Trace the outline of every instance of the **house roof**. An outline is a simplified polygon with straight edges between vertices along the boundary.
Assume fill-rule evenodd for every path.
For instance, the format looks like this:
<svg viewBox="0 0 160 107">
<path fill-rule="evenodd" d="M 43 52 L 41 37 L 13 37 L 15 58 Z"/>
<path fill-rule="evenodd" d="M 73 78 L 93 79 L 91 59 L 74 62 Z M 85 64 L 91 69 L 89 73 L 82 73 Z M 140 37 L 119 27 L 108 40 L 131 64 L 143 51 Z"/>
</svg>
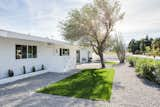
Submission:
<svg viewBox="0 0 160 107">
<path fill-rule="evenodd" d="M 0 29 L 0 37 L 14 39 L 28 40 L 31 41 L 44 42 L 53 44 L 66 45 L 72 45 L 72 44 L 65 42 L 56 40 L 43 37 L 40 37 L 31 35 L 27 34 L 29 35 L 20 33 L 4 30 Z"/>
</svg>

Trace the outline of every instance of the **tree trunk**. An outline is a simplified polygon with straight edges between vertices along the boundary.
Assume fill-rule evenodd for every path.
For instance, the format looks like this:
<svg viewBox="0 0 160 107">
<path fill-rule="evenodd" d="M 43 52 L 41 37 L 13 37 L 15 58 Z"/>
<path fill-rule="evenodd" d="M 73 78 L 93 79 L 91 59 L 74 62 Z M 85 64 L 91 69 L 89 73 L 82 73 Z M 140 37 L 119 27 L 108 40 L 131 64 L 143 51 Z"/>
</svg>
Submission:
<svg viewBox="0 0 160 107">
<path fill-rule="evenodd" d="M 103 56 L 103 52 L 99 52 L 99 55 L 101 64 L 101 68 L 105 68 L 105 65 Z"/>
<path fill-rule="evenodd" d="M 121 60 L 120 62 L 121 64 L 124 63 L 124 60 Z"/>
</svg>

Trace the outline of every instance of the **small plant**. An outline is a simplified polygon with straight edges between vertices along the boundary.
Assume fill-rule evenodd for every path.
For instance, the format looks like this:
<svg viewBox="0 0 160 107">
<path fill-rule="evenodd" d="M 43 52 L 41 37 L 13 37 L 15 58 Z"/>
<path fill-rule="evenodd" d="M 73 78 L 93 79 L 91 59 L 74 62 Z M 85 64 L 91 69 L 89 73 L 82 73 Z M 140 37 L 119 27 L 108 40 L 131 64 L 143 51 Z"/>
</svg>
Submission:
<svg viewBox="0 0 160 107">
<path fill-rule="evenodd" d="M 114 50 L 116 53 L 120 63 L 125 63 L 126 54 L 125 45 L 121 36 L 119 36 L 121 35 L 117 33 L 117 34 L 114 40 L 114 44 L 113 44 L 114 46 Z"/>
<path fill-rule="evenodd" d="M 147 79 L 152 80 L 150 81 L 155 81 L 155 77 L 156 78 L 154 74 L 155 70 L 155 66 L 148 62 L 149 63 L 146 63 L 142 64 L 141 68 L 143 72 L 143 76 Z"/>
<path fill-rule="evenodd" d="M 160 84 L 160 62 L 157 62 L 156 65 L 156 72 L 155 73 L 156 79 L 155 79 L 158 84 Z"/>
<path fill-rule="evenodd" d="M 23 73 L 26 74 L 26 69 L 24 65 L 23 68 Z"/>
<path fill-rule="evenodd" d="M 32 72 L 36 72 L 36 69 L 34 65 L 32 68 Z"/>
<path fill-rule="evenodd" d="M 13 77 L 14 75 L 14 74 L 13 70 L 9 69 L 8 71 L 8 75 L 9 77 Z"/>
<path fill-rule="evenodd" d="M 134 67 L 136 64 L 136 62 L 138 58 L 134 57 L 128 57 L 128 61 L 131 67 Z"/>
<path fill-rule="evenodd" d="M 45 68 L 43 64 L 42 63 L 41 70 L 45 70 Z"/>
</svg>

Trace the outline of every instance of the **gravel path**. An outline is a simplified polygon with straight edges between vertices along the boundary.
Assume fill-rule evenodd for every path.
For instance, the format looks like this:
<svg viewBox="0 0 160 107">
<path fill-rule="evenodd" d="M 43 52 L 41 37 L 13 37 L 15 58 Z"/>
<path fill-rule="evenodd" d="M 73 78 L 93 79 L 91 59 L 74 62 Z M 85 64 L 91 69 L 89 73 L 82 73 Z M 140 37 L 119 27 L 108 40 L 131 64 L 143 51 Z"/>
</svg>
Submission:
<svg viewBox="0 0 160 107">
<path fill-rule="evenodd" d="M 118 67 L 114 67 L 116 68 L 115 81 L 114 79 L 113 92 L 111 102 L 120 106 L 129 107 L 160 107 L 160 86 L 153 83 L 147 80 L 141 79 L 137 77 L 135 71 L 134 73 L 134 68 L 128 67 L 128 64 L 124 64 L 126 65 L 119 65 Z"/>
<path fill-rule="evenodd" d="M 22 80 L 12 83 L 5 85 L 0 86 L 0 107 L 160 107 L 160 86 L 155 85 L 155 84 L 148 81 L 144 81 L 140 79 L 136 76 L 133 68 L 128 67 L 128 65 L 119 65 L 115 67 L 116 71 L 116 76 L 115 74 L 113 89 L 112 94 L 113 92 L 112 97 L 110 101 L 95 101 L 83 99 L 67 97 L 60 96 L 35 93 L 35 90 L 39 88 L 43 87 L 51 83 L 53 83 L 71 75 L 77 72 L 79 72 L 79 70 L 74 71 L 69 73 L 60 74 L 56 73 L 48 73 L 34 77 Z M 92 68 L 95 67 L 99 67 L 99 64 L 94 63 L 96 64 L 87 64 L 81 65 L 78 67 L 82 69 L 88 67 Z"/>
</svg>

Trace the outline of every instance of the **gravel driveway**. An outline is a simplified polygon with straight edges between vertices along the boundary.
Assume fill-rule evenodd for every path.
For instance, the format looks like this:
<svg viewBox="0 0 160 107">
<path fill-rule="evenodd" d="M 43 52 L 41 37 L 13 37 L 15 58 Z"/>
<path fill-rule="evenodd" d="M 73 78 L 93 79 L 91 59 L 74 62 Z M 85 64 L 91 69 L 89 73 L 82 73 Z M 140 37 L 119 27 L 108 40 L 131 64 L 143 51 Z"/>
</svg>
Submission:
<svg viewBox="0 0 160 107">
<path fill-rule="evenodd" d="M 5 85 L 0 86 L 0 107 L 160 107 L 160 86 L 156 85 L 155 84 L 148 81 L 144 81 L 140 79 L 136 76 L 133 68 L 128 67 L 128 65 L 119 65 L 115 67 L 116 71 L 115 80 L 114 78 L 113 92 L 112 97 L 110 101 L 94 101 L 83 99 L 73 98 L 60 96 L 35 93 L 35 90 L 41 87 L 43 87 L 51 83 L 55 82 L 73 74 L 77 72 L 79 72 L 79 70 L 71 71 L 73 72 L 63 74 L 53 73 L 48 73 L 34 77 L 22 80 L 12 83 Z M 98 64 L 87 64 L 85 65 L 79 66 L 81 69 L 87 67 L 97 67 L 100 65 Z"/>
<path fill-rule="evenodd" d="M 113 92 L 111 102 L 120 106 L 131 107 L 160 107 L 160 85 L 156 85 L 156 84 L 151 82 L 147 80 L 141 79 L 137 77 L 135 71 L 134 73 L 134 68 L 128 67 L 130 65 L 126 64 L 123 64 L 116 67 L 115 66 L 116 71 L 114 83 L 113 88 Z"/>
</svg>

